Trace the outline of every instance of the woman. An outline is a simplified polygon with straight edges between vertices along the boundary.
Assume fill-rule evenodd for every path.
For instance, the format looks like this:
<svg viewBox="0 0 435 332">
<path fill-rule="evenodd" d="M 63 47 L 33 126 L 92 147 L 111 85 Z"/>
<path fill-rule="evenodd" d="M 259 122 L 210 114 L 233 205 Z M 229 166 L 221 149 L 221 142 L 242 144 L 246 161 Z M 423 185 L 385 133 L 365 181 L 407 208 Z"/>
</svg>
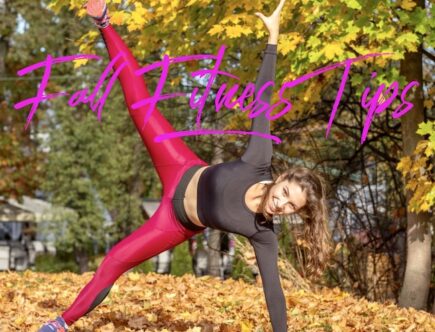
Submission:
<svg viewBox="0 0 435 332">
<path fill-rule="evenodd" d="M 126 271 L 152 257 L 179 244 L 209 227 L 246 236 L 254 249 L 263 284 L 266 301 L 274 332 L 287 330 L 286 303 L 280 282 L 277 264 L 278 250 L 277 237 L 273 230 L 272 216 L 298 212 L 304 217 L 306 224 L 306 242 L 312 247 L 307 257 L 308 269 L 318 273 L 327 260 L 329 238 L 326 223 L 327 218 L 323 180 L 312 171 L 299 167 L 290 169 L 273 181 L 271 174 L 272 141 L 251 135 L 247 149 L 241 158 L 231 162 L 210 166 L 194 154 L 179 137 L 158 143 L 154 142 L 155 137 L 163 133 L 172 132 L 173 128 L 157 110 L 153 110 L 151 117 L 144 127 L 143 120 L 148 110 L 146 106 L 132 111 L 131 104 L 150 96 L 142 77 L 138 77 L 133 73 L 139 67 L 129 50 L 109 23 L 104 0 L 90 0 L 86 10 L 95 20 L 100 29 L 111 59 L 120 52 L 124 53 L 121 63 L 127 63 L 119 77 L 129 112 L 150 155 L 163 185 L 163 196 L 158 210 L 146 223 L 114 246 L 107 255 L 95 273 L 93 278 L 80 293 L 72 305 L 60 316 L 44 325 L 39 331 L 66 331 L 68 326 L 95 308 L 106 297 L 115 281 Z M 277 8 L 269 18 L 257 12 L 269 31 L 269 38 L 256 84 L 256 91 L 266 82 L 274 79 L 279 25 L 279 16 L 285 0 L 281 0 Z M 253 119 L 252 131 L 269 133 L 269 121 L 263 115 Z M 272 91 L 270 87 L 262 96 L 262 100 L 269 103 Z"/>
</svg>

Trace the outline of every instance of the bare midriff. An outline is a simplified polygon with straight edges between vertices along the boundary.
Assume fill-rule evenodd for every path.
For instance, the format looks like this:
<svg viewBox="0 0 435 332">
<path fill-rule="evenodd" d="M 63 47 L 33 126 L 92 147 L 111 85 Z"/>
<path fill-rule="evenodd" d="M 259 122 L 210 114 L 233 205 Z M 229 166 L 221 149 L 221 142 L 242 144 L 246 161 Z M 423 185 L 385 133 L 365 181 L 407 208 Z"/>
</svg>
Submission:
<svg viewBox="0 0 435 332">
<path fill-rule="evenodd" d="M 196 171 L 189 183 L 186 189 L 184 201 L 184 208 L 188 217 L 195 225 L 205 227 L 199 219 L 197 211 L 197 201 L 198 201 L 197 197 L 198 191 L 197 191 L 199 179 L 203 171 L 210 166 L 204 166 Z"/>
</svg>

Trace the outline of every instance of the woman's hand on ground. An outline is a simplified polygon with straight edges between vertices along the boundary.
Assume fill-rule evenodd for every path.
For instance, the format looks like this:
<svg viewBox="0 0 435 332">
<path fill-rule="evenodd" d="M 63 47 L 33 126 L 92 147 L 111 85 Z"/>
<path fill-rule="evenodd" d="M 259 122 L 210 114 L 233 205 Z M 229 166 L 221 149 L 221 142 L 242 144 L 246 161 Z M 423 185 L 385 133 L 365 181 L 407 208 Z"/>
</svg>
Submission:
<svg viewBox="0 0 435 332">
<path fill-rule="evenodd" d="M 259 12 L 258 12 L 254 14 L 260 18 L 261 18 L 269 32 L 269 38 L 268 43 L 271 44 L 277 44 L 278 41 L 279 31 L 280 14 L 286 0 L 280 0 L 280 2 L 277 7 L 271 15 L 267 17 L 263 14 Z"/>
</svg>

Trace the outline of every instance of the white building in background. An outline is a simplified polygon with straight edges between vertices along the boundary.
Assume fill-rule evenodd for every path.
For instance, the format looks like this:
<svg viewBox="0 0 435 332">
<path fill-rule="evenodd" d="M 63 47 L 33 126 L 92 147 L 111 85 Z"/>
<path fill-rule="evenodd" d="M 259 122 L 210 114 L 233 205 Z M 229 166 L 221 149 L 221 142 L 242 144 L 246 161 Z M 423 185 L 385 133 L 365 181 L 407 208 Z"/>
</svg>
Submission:
<svg viewBox="0 0 435 332">
<path fill-rule="evenodd" d="M 54 208 L 51 204 L 39 199 L 23 196 L 21 203 L 16 200 L 0 197 L 0 271 L 9 270 L 13 270 L 22 271 L 34 265 L 36 256 L 43 253 L 55 254 L 56 250 L 54 244 L 54 233 L 41 232 L 48 221 L 63 212 L 71 213 L 72 210 L 63 208 Z"/>
</svg>

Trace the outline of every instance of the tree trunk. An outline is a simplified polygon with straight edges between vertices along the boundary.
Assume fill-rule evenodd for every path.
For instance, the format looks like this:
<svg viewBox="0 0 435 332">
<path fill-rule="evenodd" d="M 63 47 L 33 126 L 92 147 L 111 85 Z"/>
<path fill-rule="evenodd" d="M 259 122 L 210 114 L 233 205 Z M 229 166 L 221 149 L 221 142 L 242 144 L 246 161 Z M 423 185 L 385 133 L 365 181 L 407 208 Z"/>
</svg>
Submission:
<svg viewBox="0 0 435 332">
<path fill-rule="evenodd" d="M 221 276 L 220 269 L 220 237 L 221 231 L 216 229 L 210 229 L 208 243 L 209 248 L 208 255 L 208 274 L 214 276 L 220 277 Z"/>
<path fill-rule="evenodd" d="M 5 62 L 9 47 L 9 36 L 12 31 L 7 25 L 7 21 L 6 23 L 4 22 L 0 27 L 0 76 L 6 76 L 6 67 Z M 6 0 L 0 0 L 0 15 L 2 19 L 8 16 L 9 14 L 7 9 L 7 5 L 5 1 Z M 4 93 L 4 91 L 0 91 L 0 95 Z"/>
<path fill-rule="evenodd" d="M 77 265 L 78 263 L 80 273 L 88 272 L 89 270 L 89 256 L 86 250 L 84 249 L 79 248 L 75 248 L 74 251 L 75 258 Z"/>
<path fill-rule="evenodd" d="M 431 238 L 428 213 L 419 213 L 417 214 L 407 211 L 407 255 L 406 266 L 403 285 L 399 297 L 399 305 L 403 307 L 413 307 L 417 309 L 426 309 L 430 283 L 431 271 Z M 401 117 L 403 148 L 404 155 L 411 155 L 421 137 L 416 132 L 419 123 L 424 121 L 423 92 L 422 86 L 423 82 L 422 59 L 422 45 L 420 45 L 417 52 L 410 53 L 406 53 L 404 58 L 400 64 L 400 74 L 406 78 L 406 82 L 417 81 L 421 84 L 412 89 L 412 93 L 408 93 L 407 100 L 415 105 L 408 113 Z M 410 192 L 406 192 L 406 202 L 407 206 L 412 196 Z M 418 6 L 424 8 L 424 0 L 418 0 Z"/>
</svg>

